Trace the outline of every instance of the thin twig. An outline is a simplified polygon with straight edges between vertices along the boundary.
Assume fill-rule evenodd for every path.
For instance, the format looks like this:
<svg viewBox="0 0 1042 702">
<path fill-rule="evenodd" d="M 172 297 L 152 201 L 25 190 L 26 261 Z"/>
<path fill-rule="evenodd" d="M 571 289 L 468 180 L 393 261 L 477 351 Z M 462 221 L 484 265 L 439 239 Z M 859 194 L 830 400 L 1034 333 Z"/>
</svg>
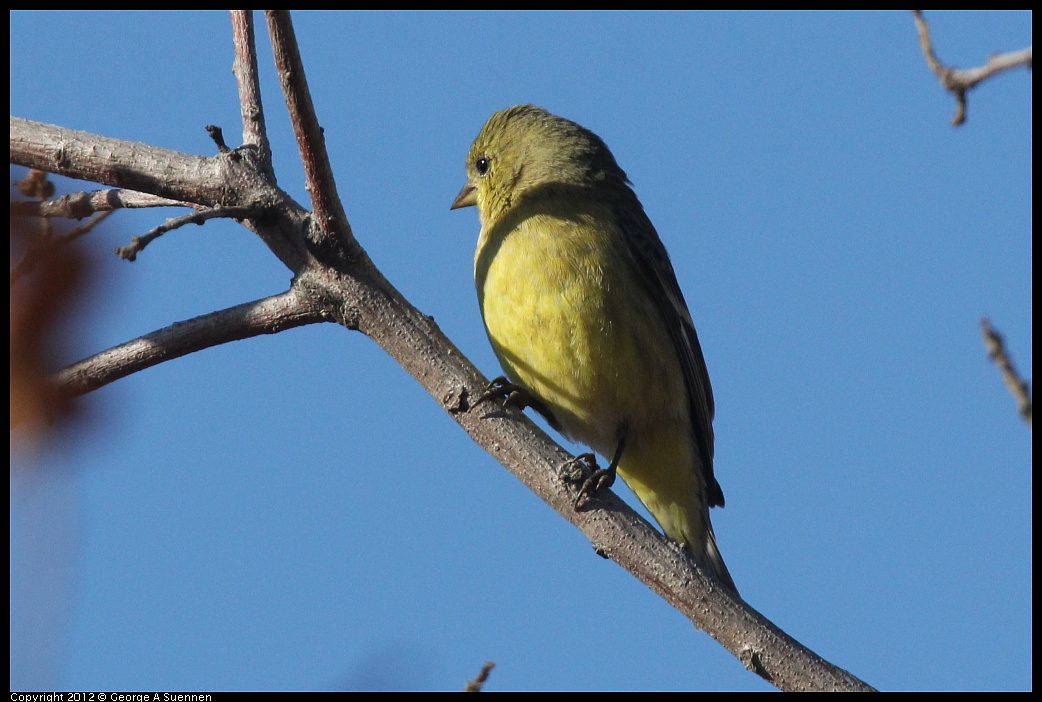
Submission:
<svg viewBox="0 0 1042 702">
<path fill-rule="evenodd" d="M 250 302 L 176 323 L 101 352 L 58 371 L 50 378 L 57 389 L 68 396 L 82 395 L 131 374 L 181 356 L 222 344 L 328 320 L 324 313 L 291 288 L 282 294 Z"/>
<path fill-rule="evenodd" d="M 478 692 L 482 691 L 482 686 L 487 680 L 491 671 L 495 666 L 495 662 L 487 661 L 482 667 L 477 676 L 468 682 L 462 691 L 465 692 Z"/>
<path fill-rule="evenodd" d="M 927 23 L 921 10 L 912 10 L 917 27 L 920 44 L 928 66 L 938 77 L 943 87 L 954 95 L 957 104 L 956 111 L 952 121 L 952 126 L 958 126 L 966 122 L 967 102 L 967 92 L 985 79 L 1006 70 L 1022 66 L 1030 70 L 1032 65 L 1032 47 L 1013 52 L 991 56 L 983 66 L 970 69 L 957 69 L 946 66 L 938 59 L 933 47 Z"/>
<path fill-rule="evenodd" d="M 227 145 L 224 139 L 223 130 L 218 125 L 206 125 L 205 129 L 218 148 L 219 152 L 223 154 L 229 153 L 232 151 Z"/>
<path fill-rule="evenodd" d="M 988 354 L 998 367 L 1007 387 L 1017 402 L 1019 413 L 1031 429 L 1032 423 L 1032 402 L 1029 384 L 1020 377 L 1012 363 L 1005 348 L 1004 339 L 991 325 L 989 320 L 985 316 L 980 322 L 984 343 Z"/>
<path fill-rule="evenodd" d="M 230 218 L 239 220 L 257 216 L 260 210 L 259 206 L 244 206 L 242 207 L 218 207 L 201 210 L 178 217 L 170 219 L 141 236 L 134 236 L 129 245 L 116 248 L 116 254 L 121 258 L 131 261 L 136 260 L 136 256 L 150 243 L 157 238 L 168 232 L 188 224 L 195 224 L 200 225 L 209 219 L 218 218 Z"/>
</svg>

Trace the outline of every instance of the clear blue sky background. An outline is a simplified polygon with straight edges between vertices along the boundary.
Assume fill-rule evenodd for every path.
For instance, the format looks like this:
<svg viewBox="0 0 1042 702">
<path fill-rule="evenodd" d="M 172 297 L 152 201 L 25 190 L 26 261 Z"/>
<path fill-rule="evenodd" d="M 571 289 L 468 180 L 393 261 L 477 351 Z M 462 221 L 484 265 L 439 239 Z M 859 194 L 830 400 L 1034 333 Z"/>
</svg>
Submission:
<svg viewBox="0 0 1042 702">
<path fill-rule="evenodd" d="M 482 330 L 471 279 L 477 213 L 447 209 L 463 182 L 466 150 L 489 113 L 514 103 L 533 102 L 590 127 L 608 142 L 662 235 L 697 323 L 717 398 L 717 472 L 729 506 L 712 514 L 720 546 L 743 594 L 752 605 L 819 654 L 884 690 L 1032 688 L 1031 435 L 982 347 L 977 320 L 989 314 L 1025 377 L 1032 376 L 1032 78 L 1025 70 L 1000 77 L 971 94 L 968 124 L 950 128 L 954 104 L 925 67 L 909 13 L 540 13 L 300 13 L 294 16 L 311 87 L 353 231 L 379 267 L 490 377 L 499 372 Z M 11 629 L 12 688 L 113 691 L 151 689 L 456 690 L 493 659 L 489 690 L 765 690 L 768 686 L 620 567 L 595 555 L 587 541 L 472 442 L 411 378 L 366 337 L 329 324 L 226 345 L 142 372 L 89 396 L 87 419 L 30 458 L 12 452 Z M 11 13 L 11 114 L 198 154 L 215 152 L 203 126 L 218 123 L 233 146 L 241 133 L 226 13 L 17 13 Z M 179 211 L 120 212 L 82 243 L 96 252 L 103 276 L 64 352 L 68 361 L 195 315 L 284 291 L 289 272 L 246 230 L 224 221 L 179 230 L 153 243 L 135 264 L 116 260 L 110 251 Z M 1031 43 L 1031 13 L 928 13 L 941 59 L 962 67 Z M 258 28 L 267 114 L 280 186 L 308 202 L 262 21 Z"/>
</svg>

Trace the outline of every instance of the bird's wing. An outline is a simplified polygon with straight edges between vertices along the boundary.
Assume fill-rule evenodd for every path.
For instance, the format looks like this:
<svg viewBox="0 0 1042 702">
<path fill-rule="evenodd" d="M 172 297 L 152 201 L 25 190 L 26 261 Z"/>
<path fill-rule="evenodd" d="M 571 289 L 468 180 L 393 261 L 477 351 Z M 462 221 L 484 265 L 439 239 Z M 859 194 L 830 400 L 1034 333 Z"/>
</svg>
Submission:
<svg viewBox="0 0 1042 702">
<path fill-rule="evenodd" d="M 713 395 L 706 365 L 694 325 L 667 253 L 653 225 L 634 196 L 636 206 L 616 207 L 616 217 L 625 234 L 623 238 L 639 279 L 646 287 L 649 296 L 665 323 L 683 369 L 692 428 L 702 466 L 709 506 L 724 506 L 724 497 L 713 471 L 714 438 L 712 423 L 715 411 Z"/>
</svg>

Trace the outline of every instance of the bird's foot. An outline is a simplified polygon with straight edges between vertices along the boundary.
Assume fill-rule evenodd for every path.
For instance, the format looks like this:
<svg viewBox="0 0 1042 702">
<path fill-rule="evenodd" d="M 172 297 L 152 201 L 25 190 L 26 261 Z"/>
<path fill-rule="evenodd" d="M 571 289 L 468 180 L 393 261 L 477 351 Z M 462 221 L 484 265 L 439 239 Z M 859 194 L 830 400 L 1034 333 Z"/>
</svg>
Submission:
<svg viewBox="0 0 1042 702">
<path fill-rule="evenodd" d="M 586 480 L 587 475 L 599 469 L 597 464 L 595 455 L 592 453 L 583 453 L 568 460 L 561 464 L 557 469 L 558 477 L 563 481 L 569 483 L 578 483 Z"/>
<path fill-rule="evenodd" d="M 502 409 L 516 408 L 522 410 L 529 407 L 535 410 L 547 420 L 552 426 L 557 427 L 556 421 L 552 413 L 544 403 L 525 388 L 509 381 L 506 377 L 500 376 L 491 381 L 482 395 L 471 405 L 471 409 L 475 409 L 484 402 L 496 399 L 502 399 Z"/>
<path fill-rule="evenodd" d="M 594 453 L 584 453 L 566 462 L 559 468 L 558 472 L 561 477 L 569 482 L 582 482 L 574 503 L 574 508 L 578 509 L 586 496 L 594 497 L 598 491 L 609 488 L 614 484 L 616 477 L 616 471 L 614 465 L 604 470 L 598 467 Z"/>
<path fill-rule="evenodd" d="M 471 407 L 472 410 L 487 401 L 495 399 L 502 399 L 504 408 L 515 407 L 522 409 L 532 405 L 534 398 L 523 388 L 511 382 L 504 377 L 500 376 L 491 381 L 482 395 L 478 397 Z"/>
</svg>

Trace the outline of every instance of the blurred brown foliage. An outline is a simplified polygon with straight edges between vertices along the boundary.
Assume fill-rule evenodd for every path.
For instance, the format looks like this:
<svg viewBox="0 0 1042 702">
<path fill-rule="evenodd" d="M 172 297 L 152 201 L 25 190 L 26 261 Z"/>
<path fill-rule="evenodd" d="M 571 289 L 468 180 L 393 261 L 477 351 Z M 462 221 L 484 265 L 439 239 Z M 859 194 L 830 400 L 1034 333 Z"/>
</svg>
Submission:
<svg viewBox="0 0 1042 702">
<path fill-rule="evenodd" d="M 83 233 L 83 226 L 58 232 L 50 219 L 39 217 L 14 217 L 10 218 L 11 293 L 10 300 L 10 391 L 11 439 L 30 444 L 36 443 L 58 422 L 71 418 L 73 399 L 60 392 L 48 381 L 48 373 L 55 371 L 56 351 L 63 338 L 63 328 L 75 309 L 79 294 L 89 282 L 91 273 L 88 257 L 68 243 Z M 54 195 L 54 186 L 45 173 L 30 170 L 27 176 L 16 181 L 18 192 L 27 199 L 45 200 Z"/>
</svg>

